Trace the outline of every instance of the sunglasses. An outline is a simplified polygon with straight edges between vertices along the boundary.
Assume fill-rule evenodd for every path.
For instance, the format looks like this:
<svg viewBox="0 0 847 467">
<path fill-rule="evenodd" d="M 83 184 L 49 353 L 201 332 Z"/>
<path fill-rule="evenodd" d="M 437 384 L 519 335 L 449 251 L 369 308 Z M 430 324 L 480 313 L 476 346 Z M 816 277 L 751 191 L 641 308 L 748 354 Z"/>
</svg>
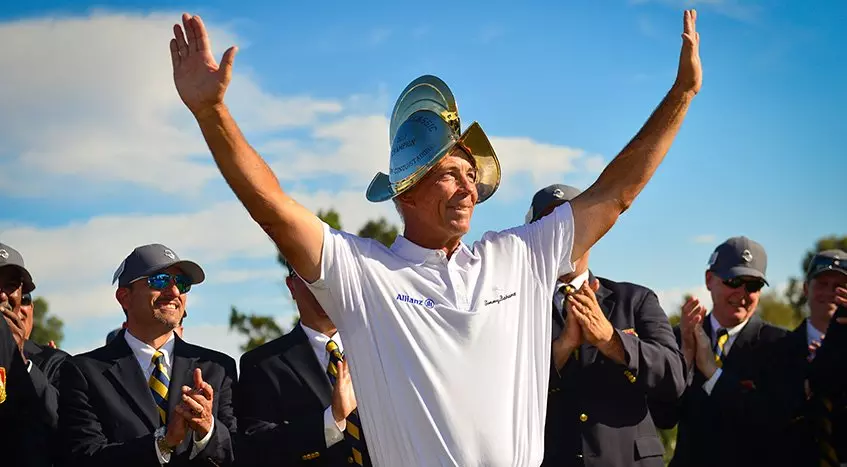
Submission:
<svg viewBox="0 0 847 467">
<path fill-rule="evenodd" d="M 21 305 L 24 306 L 28 306 L 32 304 L 32 298 L 30 293 L 27 293 L 22 296 L 21 301 Z"/>
<path fill-rule="evenodd" d="M 154 290 L 160 291 L 170 287 L 172 283 L 175 284 L 180 294 L 186 294 L 191 288 L 191 280 L 187 275 L 178 274 L 160 273 L 146 278 L 149 287 Z"/>
<path fill-rule="evenodd" d="M 760 279 L 744 279 L 737 277 L 734 278 L 725 280 L 724 279 L 723 284 L 728 287 L 734 289 L 744 286 L 748 293 L 754 293 L 759 291 L 765 286 L 765 282 Z"/>
</svg>

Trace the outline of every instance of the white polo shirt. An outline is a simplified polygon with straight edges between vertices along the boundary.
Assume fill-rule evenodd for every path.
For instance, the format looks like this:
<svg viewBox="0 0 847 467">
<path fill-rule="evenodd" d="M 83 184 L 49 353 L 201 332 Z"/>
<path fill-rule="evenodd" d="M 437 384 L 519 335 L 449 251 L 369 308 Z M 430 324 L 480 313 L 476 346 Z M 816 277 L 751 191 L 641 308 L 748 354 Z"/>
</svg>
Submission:
<svg viewBox="0 0 847 467">
<path fill-rule="evenodd" d="M 550 359 L 551 316 L 549 307 L 557 277 L 572 271 L 573 215 L 567 202 L 539 221 L 501 232 L 488 232 L 470 248 L 462 244 L 448 261 L 443 251 L 425 249 L 400 236 L 390 249 L 371 239 L 364 239 L 324 226 L 321 277 L 309 287 L 334 322 L 344 338 L 369 453 L 377 466 L 538 466 L 542 460 Z"/>
</svg>

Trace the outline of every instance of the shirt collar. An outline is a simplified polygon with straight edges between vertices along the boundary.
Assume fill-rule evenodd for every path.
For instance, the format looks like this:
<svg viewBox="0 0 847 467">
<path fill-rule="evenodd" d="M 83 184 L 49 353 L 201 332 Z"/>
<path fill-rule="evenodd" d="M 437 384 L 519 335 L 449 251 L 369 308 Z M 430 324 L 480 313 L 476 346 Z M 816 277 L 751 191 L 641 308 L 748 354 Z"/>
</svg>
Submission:
<svg viewBox="0 0 847 467">
<path fill-rule="evenodd" d="M 414 264 L 421 265 L 427 262 L 434 262 L 443 260 L 447 255 L 441 249 L 436 250 L 425 248 L 414 243 L 401 235 L 398 235 L 391 247 L 391 251 L 398 256 Z M 460 254 L 476 260 L 480 257 L 467 247 L 463 242 L 461 242 L 454 253 L 453 258 Z"/>
<path fill-rule="evenodd" d="M 807 344 L 811 345 L 812 341 L 821 342 L 822 338 L 821 336 L 825 334 L 825 333 L 819 330 L 812 325 L 811 320 L 807 319 L 806 322 L 806 334 Z"/>
<path fill-rule="evenodd" d="M 326 345 L 331 338 L 338 346 L 340 351 L 343 353 L 343 346 L 340 335 L 337 331 L 332 337 L 309 327 L 300 322 L 300 325 L 307 337 L 311 346 L 317 355 L 327 354 Z"/>
<path fill-rule="evenodd" d="M 157 349 L 138 339 L 130 333 L 128 328 L 124 334 L 126 341 L 142 368 L 147 368 L 151 365 L 153 357 Z M 171 332 L 166 342 L 157 350 L 163 354 L 163 362 L 166 367 L 171 366 L 173 352 L 175 341 L 175 333 Z"/>
<path fill-rule="evenodd" d="M 746 325 L 749 321 L 749 318 L 741 323 L 733 327 L 726 328 L 728 336 L 731 338 L 737 335 Z M 712 335 L 713 339 L 717 334 L 717 330 L 724 328 L 719 323 L 714 316 L 714 312 L 709 314 L 712 328 Z"/>
<path fill-rule="evenodd" d="M 589 271 L 587 268 L 583 273 L 579 274 L 568 283 L 575 288 L 578 289 L 582 286 L 584 282 L 588 280 L 589 276 Z M 567 285 L 563 282 L 557 281 L 556 287 L 556 291 L 560 290 L 562 286 Z"/>
</svg>

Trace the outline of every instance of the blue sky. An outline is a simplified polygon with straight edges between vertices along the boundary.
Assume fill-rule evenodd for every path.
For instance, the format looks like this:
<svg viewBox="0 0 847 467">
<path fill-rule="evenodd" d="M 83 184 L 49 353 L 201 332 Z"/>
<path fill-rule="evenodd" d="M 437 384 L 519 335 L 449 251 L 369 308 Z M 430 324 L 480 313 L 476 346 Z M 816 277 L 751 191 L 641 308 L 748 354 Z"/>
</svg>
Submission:
<svg viewBox="0 0 847 467">
<path fill-rule="evenodd" d="M 216 171 L 198 130 L 173 90 L 167 46 L 171 27 L 183 10 L 203 16 L 219 55 L 231 43 L 240 46 L 228 102 L 252 144 L 266 156 L 286 188 L 310 209 L 338 208 L 345 228 L 355 231 L 366 219 L 381 215 L 399 223 L 390 204 L 367 204 L 363 191 L 374 172 L 387 166 L 387 116 L 398 93 L 416 76 L 432 73 L 445 79 L 457 96 L 463 128 L 476 119 L 491 137 L 505 170 L 500 192 L 478 208 L 468 240 L 521 222 L 534 190 L 557 181 L 585 188 L 637 131 L 672 83 L 679 54 L 682 8 L 697 7 L 705 82 L 667 159 L 632 208 L 592 251 L 591 268 L 601 276 L 641 283 L 657 290 L 667 311 L 673 311 L 684 291 L 704 296 L 703 269 L 714 245 L 732 235 L 747 235 L 763 244 L 769 253 L 769 278 L 776 289 L 797 273 L 803 253 L 819 236 L 847 233 L 843 207 L 847 164 L 838 141 L 845 133 L 847 59 L 839 21 L 847 12 L 844 2 L 817 2 L 814 9 L 792 1 L 748 2 L 725 0 L 610 0 L 516 7 L 505 2 L 420 4 L 325 2 L 211 2 L 175 4 L 171 2 L 19 2 L 0 11 L 0 41 L 16 44 L 0 51 L 6 83 L 0 91 L 0 170 L 9 175 L 0 186 L 0 240 L 22 251 L 43 295 L 66 324 L 66 349 L 79 352 L 96 346 L 123 319 L 109 282 L 120 260 L 138 243 L 160 242 L 205 266 L 210 280 L 191 291 L 186 338 L 237 355 L 238 339 L 225 330 L 230 305 L 275 316 L 288 325 L 291 305 L 270 243 L 246 215 Z"/>
</svg>

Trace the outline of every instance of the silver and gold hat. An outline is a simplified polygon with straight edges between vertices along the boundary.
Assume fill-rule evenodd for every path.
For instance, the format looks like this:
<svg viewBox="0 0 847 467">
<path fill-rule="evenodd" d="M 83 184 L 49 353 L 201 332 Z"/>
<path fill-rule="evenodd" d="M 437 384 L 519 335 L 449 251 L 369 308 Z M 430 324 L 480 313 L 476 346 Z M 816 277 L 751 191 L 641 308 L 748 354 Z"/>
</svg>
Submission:
<svg viewBox="0 0 847 467">
<path fill-rule="evenodd" d="M 462 134 L 455 98 L 446 84 L 440 79 L 431 75 L 424 75 L 411 82 L 401 94 L 393 109 L 389 130 L 390 146 L 389 174 L 378 172 L 367 189 L 366 196 L 369 201 L 380 202 L 392 199 L 408 190 L 424 177 L 435 165 L 457 145 L 473 158 L 477 172 L 478 203 L 485 201 L 497 190 L 500 182 L 500 165 L 490 141 L 478 123 L 474 122 Z"/>
</svg>

